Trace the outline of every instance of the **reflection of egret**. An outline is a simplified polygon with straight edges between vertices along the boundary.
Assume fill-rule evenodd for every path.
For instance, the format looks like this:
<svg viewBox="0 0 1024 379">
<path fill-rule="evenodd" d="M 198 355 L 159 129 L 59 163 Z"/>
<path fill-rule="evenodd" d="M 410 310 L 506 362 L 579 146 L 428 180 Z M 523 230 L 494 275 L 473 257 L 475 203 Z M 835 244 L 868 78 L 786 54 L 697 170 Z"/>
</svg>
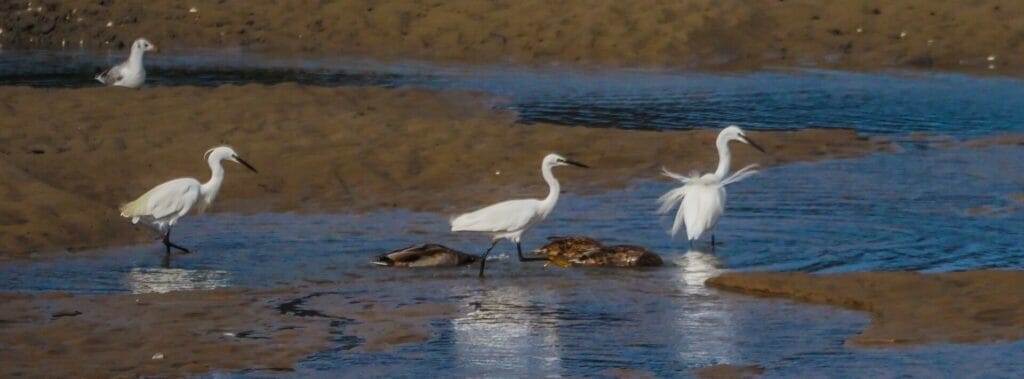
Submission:
<svg viewBox="0 0 1024 379">
<path fill-rule="evenodd" d="M 675 271 L 677 286 L 684 296 L 691 299 L 677 315 L 675 322 L 676 328 L 686 337 L 680 340 L 679 351 L 687 353 L 687 359 L 695 359 L 711 363 L 733 363 L 739 361 L 740 355 L 737 347 L 739 331 L 736 329 L 744 326 L 737 324 L 736 310 L 731 307 L 732 302 L 717 296 L 715 291 L 705 287 L 704 282 L 722 271 L 718 259 L 712 254 L 692 249 L 675 261 L 680 268 Z"/>
<path fill-rule="evenodd" d="M 731 154 L 728 143 L 734 140 L 749 144 L 764 153 L 762 148 L 747 137 L 744 131 L 736 126 L 729 126 L 721 131 L 717 139 L 716 144 L 719 154 L 719 164 L 715 172 L 701 175 L 695 172 L 687 176 L 674 173 L 663 169 L 665 175 L 680 181 L 685 184 L 668 192 L 659 198 L 660 206 L 659 213 L 666 213 L 678 205 L 678 210 L 671 231 L 672 236 L 676 235 L 685 222 L 688 240 L 692 246 L 693 241 L 697 240 L 706 232 L 711 233 L 711 245 L 714 246 L 714 228 L 724 211 L 726 199 L 726 185 L 742 180 L 755 173 L 753 169 L 756 165 L 747 166 L 730 176 Z"/>
<path fill-rule="evenodd" d="M 698 287 L 703 288 L 706 280 L 722 272 L 719 268 L 720 263 L 715 255 L 695 250 L 690 250 L 680 258 L 679 265 L 681 269 L 680 276 L 683 283 L 690 287 Z"/>
<path fill-rule="evenodd" d="M 194 270 L 159 268 L 141 268 L 135 267 L 126 276 L 127 284 L 132 293 L 166 293 L 174 291 L 207 290 L 229 286 L 229 272 L 219 270 Z"/>
<path fill-rule="evenodd" d="M 475 294 L 465 301 L 480 303 L 479 308 L 453 320 L 455 341 L 460 361 L 458 366 L 467 368 L 467 373 L 486 373 L 482 376 L 500 376 L 509 375 L 535 377 L 561 371 L 561 354 L 557 329 L 559 320 L 556 313 L 535 304 L 551 303 L 557 294 L 514 286 L 508 286 Z M 464 296 L 463 288 L 457 294 Z"/>
<path fill-rule="evenodd" d="M 510 200 L 491 205 L 484 208 L 457 216 L 451 220 L 451 228 L 452 232 L 465 231 L 478 232 L 490 234 L 492 238 L 492 244 L 481 257 L 479 276 L 483 276 L 484 268 L 488 254 L 501 239 L 506 239 L 515 243 L 520 261 L 535 260 L 548 260 L 544 258 L 534 258 L 528 259 L 523 256 L 520 242 L 522 234 L 545 219 L 557 203 L 560 191 L 560 184 L 553 175 L 552 168 L 557 166 L 572 165 L 587 168 L 588 166 L 553 153 L 547 155 L 542 162 L 542 176 L 549 186 L 549 195 L 543 199 L 524 199 Z"/>
</svg>

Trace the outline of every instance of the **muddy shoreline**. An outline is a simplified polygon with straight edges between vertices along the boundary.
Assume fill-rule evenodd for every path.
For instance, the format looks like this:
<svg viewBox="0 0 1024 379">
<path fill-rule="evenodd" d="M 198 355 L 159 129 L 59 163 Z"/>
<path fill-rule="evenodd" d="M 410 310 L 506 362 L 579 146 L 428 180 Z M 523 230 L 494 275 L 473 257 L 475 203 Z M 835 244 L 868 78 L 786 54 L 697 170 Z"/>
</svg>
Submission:
<svg viewBox="0 0 1024 379">
<path fill-rule="evenodd" d="M 979 270 L 975 271 L 929 274 L 910 272 L 868 272 L 832 275 L 822 275 L 799 273 L 728 273 L 708 280 L 706 285 L 723 290 L 757 296 L 791 299 L 810 303 L 832 305 L 865 312 L 871 315 L 871 324 L 861 333 L 846 340 L 850 345 L 879 347 L 924 344 L 951 343 L 988 343 L 1024 339 L 1024 292 L 1019 291 L 1024 285 L 1024 271 Z"/>
<path fill-rule="evenodd" d="M 154 294 L 132 294 L 77 296 L 58 293 L 26 294 L 0 292 L 0 337 L 4 342 L 0 348 L 0 375 L 7 377 L 100 377 L 179 376 L 221 371 L 256 370 L 270 372 L 291 370 L 296 362 L 312 354 L 337 345 L 339 334 L 360 341 L 354 346 L 343 346 L 347 349 L 378 351 L 409 343 L 423 343 L 431 337 L 428 325 L 429 320 L 450 318 L 455 306 L 450 304 L 396 304 L 371 298 L 347 297 L 340 301 L 332 293 L 336 288 L 325 286 L 304 288 L 245 289 L 239 288 Z"/>
<path fill-rule="evenodd" d="M 257 175 L 228 163 L 225 185 L 210 212 L 324 212 L 393 209 L 450 213 L 512 196 L 542 196 L 546 188 L 538 173 L 540 159 L 548 152 L 560 152 L 595 166 L 590 170 L 557 170 L 565 191 L 584 195 L 624 187 L 634 180 L 659 178 L 662 165 L 680 172 L 712 170 L 718 159 L 713 146 L 716 130 L 658 132 L 516 123 L 514 113 L 492 109 L 489 98 L 476 93 L 438 92 L 411 89 L 333 88 L 285 84 L 236 86 L 155 88 L 139 91 L 110 88 L 64 89 L 0 88 L 0 162 L 3 190 L 8 194 L 0 205 L 0 258 L 42 257 L 60 252 L 151 241 L 154 235 L 119 218 L 116 207 L 166 180 L 189 175 L 206 181 L 210 171 L 201 155 L 210 147 L 227 142 L 261 171 Z M 768 155 L 737 145 L 735 166 L 757 163 L 768 166 L 791 162 L 858 156 L 890 148 L 889 143 L 861 138 L 852 130 L 819 130 L 751 133 L 768 151 Z"/>
<path fill-rule="evenodd" d="M 5 49 L 54 49 L 125 50 L 136 37 L 145 36 L 164 48 L 244 48 L 275 55 L 297 54 L 362 56 L 378 59 L 416 59 L 444 62 L 532 64 L 564 64 L 695 69 L 751 69 L 769 66 L 800 66 L 860 70 L 903 68 L 1018 74 L 1024 65 L 1024 18 L 1024 4 L 991 0 L 940 3 L 924 0 L 913 0 L 892 4 L 874 0 L 786 1 L 646 1 L 624 2 L 611 0 L 551 2 L 536 0 L 483 2 L 472 0 L 441 2 L 400 1 L 383 4 L 371 1 L 324 2 L 306 1 L 297 3 L 262 0 L 239 3 L 203 0 L 186 3 L 163 0 L 142 3 L 127 1 L 37 1 L 0 1 L 0 46 Z"/>
</svg>

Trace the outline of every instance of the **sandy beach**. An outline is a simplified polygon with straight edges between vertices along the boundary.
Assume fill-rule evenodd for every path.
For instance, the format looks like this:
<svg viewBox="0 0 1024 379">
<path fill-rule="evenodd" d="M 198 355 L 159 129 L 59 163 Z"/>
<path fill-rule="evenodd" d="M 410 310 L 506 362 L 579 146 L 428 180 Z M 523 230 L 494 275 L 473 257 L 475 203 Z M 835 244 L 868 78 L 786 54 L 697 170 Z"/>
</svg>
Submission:
<svg viewBox="0 0 1024 379">
<path fill-rule="evenodd" d="M 161 0 L 140 4 L 122 1 L 72 1 L 6 1 L 0 4 L 0 43 L 4 49 L 62 49 L 125 50 L 136 37 L 145 36 L 164 48 L 246 48 L 271 54 L 356 55 L 384 59 L 420 59 L 438 61 L 530 64 L 561 63 L 674 68 L 741 69 L 770 66 L 806 66 L 851 69 L 915 68 L 1016 74 L 1021 68 L 1024 4 L 989 0 L 967 2 L 915 0 L 891 4 L 875 0 L 785 1 L 613 1 L 451 1 L 439 2 L 401 1 L 382 4 L 372 1 L 321 2 L 317 1 L 282 2 L 268 1 L 230 2 L 203 0 L 186 3 Z"/>
<path fill-rule="evenodd" d="M 277 371 L 290 369 L 298 360 L 331 346 L 331 321 L 347 317 L 355 324 L 344 328 L 344 332 L 362 339 L 361 349 L 387 349 L 401 344 L 427 341 L 430 336 L 425 324 L 430 320 L 448 317 L 452 307 L 444 304 L 400 305 L 370 298 L 340 301 L 322 293 L 330 288 L 237 289 L 175 292 L 164 294 L 78 296 L 56 293 L 33 295 L 0 293 L 0 334 L 5 342 L 0 348 L 0 375 L 7 377 L 116 377 L 193 375 L 215 371 L 236 371 L 246 369 Z"/>
<path fill-rule="evenodd" d="M 759 296 L 793 299 L 812 303 L 833 305 L 869 313 L 872 321 L 868 328 L 858 335 L 851 337 L 847 343 L 860 346 L 894 346 L 916 344 L 959 343 L 986 343 L 1024 339 L 1024 296 L 1019 290 L 1024 282 L 1024 272 L 982 270 L 978 271 L 932 274 L 924 274 L 912 272 L 871 272 L 831 275 L 819 275 L 799 273 L 729 273 L 710 279 L 707 283 L 710 287 Z"/>
<path fill-rule="evenodd" d="M 0 89 L 0 139 L 3 145 L 3 183 L 11 201 L 4 202 L 0 225 L 3 258 L 25 257 L 151 240 L 155 236 L 118 217 L 117 205 L 130 200 L 163 181 L 184 175 L 206 179 L 210 172 L 201 156 L 207 148 L 227 142 L 260 170 L 259 175 L 229 165 L 226 183 L 213 212 L 329 212 L 343 210 L 407 209 L 451 214 L 477 204 L 513 196 L 540 196 L 546 190 L 538 172 L 540 160 L 547 152 L 561 152 L 594 166 L 593 170 L 561 170 L 565 191 L 584 194 L 624 187 L 634 180 L 659 178 L 661 165 L 680 172 L 714 170 L 714 131 L 657 132 L 547 125 L 518 125 L 512 112 L 492 110 L 486 95 L 399 89 L 311 87 L 287 84 L 271 86 L 226 86 L 213 89 L 188 87 L 154 88 L 141 92 L 112 88 L 49 90 L 11 87 Z M 751 133 L 769 152 L 737 148 L 736 168 L 752 163 L 769 166 L 790 162 L 857 156 L 889 148 L 886 142 L 862 138 L 850 130 L 807 130 Z"/>
<path fill-rule="evenodd" d="M 1024 2 L 977 1 L 777 0 L 661 0 L 247 1 L 0 0 L 0 55 L 35 64 L 30 50 L 91 52 L 90 63 L 74 62 L 75 54 L 54 54 L 31 79 L 43 88 L 21 87 L 14 71 L 0 93 L 0 284 L 0 377 L 171 377 L 207 374 L 392 376 L 432 372 L 439 376 L 696 377 L 945 375 L 1016 376 L 1024 367 L 1012 360 L 1024 344 L 1024 273 L 1014 232 L 1024 209 L 1020 164 L 1024 137 L 1019 77 L 1024 69 Z M 567 198 L 551 230 L 652 247 L 666 262 L 660 269 L 617 271 L 532 265 L 515 260 L 514 243 L 497 248 L 487 279 L 477 279 L 474 267 L 414 271 L 373 267 L 370 257 L 416 240 L 448 244 L 465 252 L 483 252 L 486 237 L 449 233 L 446 218 L 502 199 L 544 196 L 548 189 L 539 172 L 541 158 L 554 151 L 592 167 L 555 169 Z M 734 187 L 715 247 L 666 235 L 671 219 L 653 212 L 668 180 L 660 172 L 714 171 L 716 125 L 680 125 L 694 130 L 665 130 L 670 108 L 707 123 L 738 121 L 767 153 L 733 142 L 733 170 L 753 163 L 773 170 Z M 230 145 L 260 173 L 226 162 L 226 181 L 207 216 L 185 235 L 198 254 L 163 255 L 154 232 L 120 217 L 117 206 L 172 178 L 210 176 L 203 152 L 220 144 Z M 81 74 L 93 63 L 123 57 L 137 37 L 146 37 L 171 58 L 150 72 L 164 81 L 136 90 L 100 87 Z M 552 95 L 545 75 L 533 75 L 534 103 L 558 105 L 539 123 L 508 109 L 512 96 L 487 86 L 516 88 L 525 67 L 551 74 L 589 72 L 573 79 L 588 84 Z M 483 80 L 449 73 L 424 86 L 414 82 L 435 72 L 392 73 L 454 67 L 513 72 L 470 87 L 436 83 Z M 195 61 L 172 59 L 241 52 L 242 68 L 220 67 L 215 59 L 201 72 L 218 80 L 179 83 L 174 75 L 192 75 Z M 292 66 L 294 57 L 366 63 L 367 73 Z M 566 125 L 559 112 L 588 116 L 590 125 Z M 621 126 L 610 115 L 660 124 Z M 523 245 L 540 246 L 548 235 L 533 234 Z M 352 82 L 308 81 L 349 74 Z M 388 84 L 372 82 L 377 74 L 401 77 Z"/>
</svg>

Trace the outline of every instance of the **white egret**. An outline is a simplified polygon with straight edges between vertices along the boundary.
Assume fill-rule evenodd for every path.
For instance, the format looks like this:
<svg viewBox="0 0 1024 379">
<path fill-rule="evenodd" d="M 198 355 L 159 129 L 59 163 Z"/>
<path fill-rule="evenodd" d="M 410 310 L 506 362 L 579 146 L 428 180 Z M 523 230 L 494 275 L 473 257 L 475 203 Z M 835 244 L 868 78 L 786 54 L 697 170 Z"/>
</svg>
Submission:
<svg viewBox="0 0 1024 379">
<path fill-rule="evenodd" d="M 135 200 L 122 205 L 120 209 L 122 217 L 131 218 L 133 224 L 143 220 L 153 225 L 162 235 L 162 240 L 169 255 L 172 247 L 186 253 L 191 251 L 169 241 L 171 229 L 179 219 L 195 208 L 202 213 L 215 199 L 223 182 L 224 176 L 224 170 L 221 164 L 221 160 L 229 160 L 241 164 L 254 172 L 258 172 L 255 168 L 238 156 L 232 148 L 227 146 L 220 146 L 208 150 L 205 155 L 212 173 L 211 178 L 205 183 L 201 183 L 195 178 L 181 178 L 168 181 L 153 188 Z"/>
<path fill-rule="evenodd" d="M 130 51 L 129 59 L 97 75 L 94 79 L 108 86 L 118 86 L 132 88 L 138 88 L 142 86 L 146 78 L 146 72 L 143 66 L 143 57 L 145 52 L 150 51 L 157 52 L 158 48 L 143 37 L 133 41 Z"/>
<path fill-rule="evenodd" d="M 744 179 L 756 173 L 753 169 L 757 165 L 750 165 L 730 175 L 731 155 L 728 143 L 733 140 L 749 144 L 763 153 L 764 149 L 751 140 L 742 129 L 734 125 L 724 128 L 717 137 L 716 144 L 719 154 L 719 163 L 715 172 L 702 175 L 696 172 L 686 176 L 674 173 L 663 168 L 663 173 L 685 184 L 668 192 L 659 198 L 660 208 L 658 213 L 666 213 L 678 205 L 679 207 L 670 233 L 674 237 L 685 223 L 688 240 L 691 244 L 706 233 L 711 233 L 712 249 L 715 245 L 713 230 L 724 211 L 726 200 L 726 186 Z"/>
<path fill-rule="evenodd" d="M 556 205 L 560 192 L 560 184 L 552 173 L 552 168 L 557 166 L 572 165 L 584 168 L 588 166 L 553 153 L 548 155 L 543 159 L 541 169 L 543 178 L 549 186 L 549 193 L 545 199 L 521 199 L 505 201 L 471 212 L 460 215 L 451 220 L 452 232 L 467 231 L 490 234 L 492 238 L 492 243 L 481 258 L 479 276 L 482 278 L 487 257 L 490 252 L 501 239 L 506 239 L 515 243 L 520 261 L 547 260 L 547 258 L 526 258 L 522 255 L 521 238 L 524 233 L 546 218 Z"/>
</svg>

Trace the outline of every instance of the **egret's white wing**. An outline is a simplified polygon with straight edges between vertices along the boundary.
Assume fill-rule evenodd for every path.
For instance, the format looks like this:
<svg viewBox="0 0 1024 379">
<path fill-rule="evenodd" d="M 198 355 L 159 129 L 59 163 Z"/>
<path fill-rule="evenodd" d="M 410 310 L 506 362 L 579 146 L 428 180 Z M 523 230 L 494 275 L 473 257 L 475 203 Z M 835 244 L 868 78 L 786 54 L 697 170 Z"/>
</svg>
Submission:
<svg viewBox="0 0 1024 379">
<path fill-rule="evenodd" d="M 662 168 L 663 175 L 670 177 L 684 183 L 683 186 L 673 189 L 661 196 L 658 200 L 660 205 L 658 212 L 664 214 L 679 205 L 679 208 L 677 212 L 669 235 L 675 236 L 682 228 L 685 219 L 684 202 L 687 197 L 695 188 L 704 187 L 711 185 L 715 185 L 717 182 L 711 174 L 702 176 L 697 172 L 692 172 L 688 175 L 681 175 Z M 689 223 L 686 223 L 689 232 Z"/>
<path fill-rule="evenodd" d="M 688 239 L 693 240 L 699 239 L 705 232 L 714 228 L 723 212 L 725 203 L 725 189 L 719 184 L 694 184 L 691 188 L 682 202 L 680 209 L 686 226 Z"/>
<path fill-rule="evenodd" d="M 698 172 L 695 171 L 690 173 L 689 175 L 684 175 L 673 172 L 662 166 L 662 173 L 663 175 L 674 179 L 679 181 L 683 183 L 689 183 L 693 181 L 698 180 L 700 176 Z"/>
<path fill-rule="evenodd" d="M 759 166 L 756 164 L 751 164 L 734 173 L 725 179 L 720 183 L 724 186 L 741 181 L 759 172 L 755 170 L 753 170 Z"/>
<path fill-rule="evenodd" d="M 535 219 L 540 217 L 539 210 L 540 201 L 535 199 L 522 199 L 520 200 L 511 200 L 499 203 L 471 212 L 461 215 L 451 220 L 452 231 L 471 231 L 497 233 L 503 233 L 519 231 L 529 226 Z"/>
<path fill-rule="evenodd" d="M 184 215 L 198 202 L 200 193 L 200 184 L 197 180 L 190 178 L 182 178 L 166 182 L 155 187 L 135 200 L 122 206 L 120 214 L 124 217 L 131 217 L 135 223 L 140 217 L 150 217 L 154 219 L 161 219 L 175 214 Z"/>
</svg>

